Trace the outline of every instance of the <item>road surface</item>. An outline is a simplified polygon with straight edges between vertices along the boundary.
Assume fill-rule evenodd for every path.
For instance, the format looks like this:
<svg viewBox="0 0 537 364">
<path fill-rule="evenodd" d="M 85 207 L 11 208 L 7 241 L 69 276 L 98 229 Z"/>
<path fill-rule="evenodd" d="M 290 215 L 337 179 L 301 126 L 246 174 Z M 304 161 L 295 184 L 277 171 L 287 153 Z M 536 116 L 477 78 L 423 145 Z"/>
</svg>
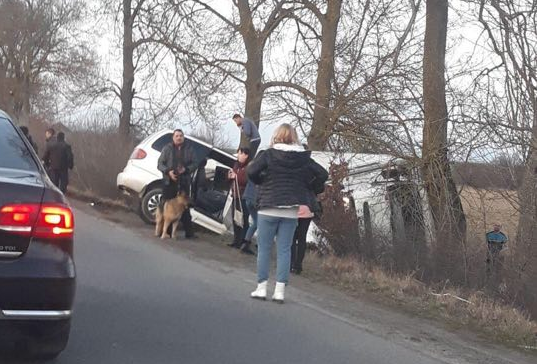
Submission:
<svg viewBox="0 0 537 364">
<path fill-rule="evenodd" d="M 476 349 L 430 339 L 444 334 L 423 329 L 421 337 L 403 334 L 406 317 L 399 325 L 396 318 L 390 325 L 381 322 L 382 312 L 371 313 L 379 320 L 354 318 L 345 307 L 350 306 L 365 311 L 366 306 L 341 298 L 329 290 L 309 291 L 291 286 L 287 293 L 288 300 L 282 305 L 249 299 L 249 293 L 255 286 L 253 271 L 240 264 L 224 263 L 216 257 L 195 259 L 196 246 L 205 245 L 204 255 L 210 254 L 211 248 L 204 240 L 164 242 L 152 237 L 150 227 L 118 225 L 80 206 L 76 211 L 76 237 L 75 250 L 78 278 L 76 304 L 69 346 L 54 363 L 130 364 L 207 363 L 251 364 L 316 363 L 405 364 L 472 363 L 476 362 L 497 363 L 507 362 L 485 349 L 491 356 L 487 358 Z M 230 249 L 220 249 L 218 254 L 236 254 Z M 426 336 L 423 330 L 430 331 Z"/>
</svg>

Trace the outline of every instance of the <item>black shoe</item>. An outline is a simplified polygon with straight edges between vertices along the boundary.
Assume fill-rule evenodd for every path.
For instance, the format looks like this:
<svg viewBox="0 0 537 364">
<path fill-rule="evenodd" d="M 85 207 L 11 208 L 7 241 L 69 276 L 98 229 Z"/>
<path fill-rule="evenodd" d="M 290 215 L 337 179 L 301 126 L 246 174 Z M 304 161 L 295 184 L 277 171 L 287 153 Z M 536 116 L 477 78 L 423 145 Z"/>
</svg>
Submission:
<svg viewBox="0 0 537 364">
<path fill-rule="evenodd" d="M 240 249 L 241 253 L 251 255 L 255 255 L 257 254 L 248 247 L 244 247 Z"/>
<path fill-rule="evenodd" d="M 242 253 L 251 255 L 255 255 L 255 254 L 250 248 L 251 242 L 246 240 L 243 240 L 241 245 L 240 250 Z"/>
<path fill-rule="evenodd" d="M 299 275 L 301 274 L 302 268 L 292 267 L 290 270 L 290 272 L 294 274 Z"/>
<path fill-rule="evenodd" d="M 197 235 L 196 235 L 192 233 L 188 234 L 185 234 L 185 239 L 197 239 Z"/>
<path fill-rule="evenodd" d="M 241 247 L 241 243 L 233 242 L 232 243 L 228 243 L 227 246 L 238 249 L 242 248 Z"/>
</svg>

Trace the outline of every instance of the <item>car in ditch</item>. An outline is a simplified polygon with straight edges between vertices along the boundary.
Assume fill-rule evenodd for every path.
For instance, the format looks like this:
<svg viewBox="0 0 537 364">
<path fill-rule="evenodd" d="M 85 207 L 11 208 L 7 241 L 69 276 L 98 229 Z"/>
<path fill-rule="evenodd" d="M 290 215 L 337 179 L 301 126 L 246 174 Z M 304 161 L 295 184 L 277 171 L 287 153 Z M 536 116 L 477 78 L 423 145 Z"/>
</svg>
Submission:
<svg viewBox="0 0 537 364">
<path fill-rule="evenodd" d="M 191 198 L 194 204 L 191 210 L 192 222 L 218 234 L 224 234 L 229 224 L 231 203 L 230 190 L 231 184 L 227 177 L 229 169 L 231 169 L 236 161 L 236 157 L 197 138 L 186 135 L 185 140 L 193 149 L 196 160 L 203 161 L 192 174 Z M 157 168 L 159 156 L 164 146 L 172 141 L 173 129 L 164 129 L 149 136 L 136 146 L 123 170 L 117 177 L 117 184 L 118 188 L 129 194 L 137 196 L 139 201 L 137 208 L 140 216 L 145 222 L 152 224 L 155 220 L 155 212 L 162 197 L 163 181 L 162 174 Z"/>
</svg>

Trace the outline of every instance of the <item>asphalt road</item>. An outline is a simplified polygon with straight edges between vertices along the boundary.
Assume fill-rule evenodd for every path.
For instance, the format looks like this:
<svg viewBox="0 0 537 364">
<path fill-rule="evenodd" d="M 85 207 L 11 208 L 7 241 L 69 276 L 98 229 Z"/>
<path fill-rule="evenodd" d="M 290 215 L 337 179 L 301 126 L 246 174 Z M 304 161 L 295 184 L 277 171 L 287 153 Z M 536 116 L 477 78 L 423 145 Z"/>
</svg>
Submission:
<svg viewBox="0 0 537 364">
<path fill-rule="evenodd" d="M 293 296 L 292 289 L 288 294 L 288 301 L 282 305 L 249 299 L 249 293 L 255 286 L 253 272 L 239 268 L 227 268 L 217 263 L 195 261 L 177 249 L 177 245 L 200 244 L 196 242 L 180 241 L 163 243 L 134 229 L 129 229 L 78 210 L 76 214 L 76 258 L 78 277 L 76 304 L 70 341 L 68 347 L 54 363 L 100 364 L 143 363 L 228 363 L 232 364 L 305 363 L 415 364 L 444 363 L 448 362 L 392 341 L 339 317 L 337 313 L 318 308 Z"/>
</svg>

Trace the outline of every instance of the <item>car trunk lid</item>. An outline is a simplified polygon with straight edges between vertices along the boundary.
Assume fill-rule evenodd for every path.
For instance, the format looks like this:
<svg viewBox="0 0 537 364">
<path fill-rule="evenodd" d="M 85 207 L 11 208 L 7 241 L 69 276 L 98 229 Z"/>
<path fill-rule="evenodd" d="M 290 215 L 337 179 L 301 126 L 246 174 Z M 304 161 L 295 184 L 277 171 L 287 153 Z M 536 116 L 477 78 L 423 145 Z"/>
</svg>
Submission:
<svg viewBox="0 0 537 364">
<path fill-rule="evenodd" d="M 0 169 L 0 259 L 13 259 L 23 254 L 27 250 L 31 240 L 31 232 L 37 218 L 40 206 L 42 202 L 45 186 L 41 176 L 38 172 L 30 172 L 21 170 L 5 169 Z"/>
</svg>

